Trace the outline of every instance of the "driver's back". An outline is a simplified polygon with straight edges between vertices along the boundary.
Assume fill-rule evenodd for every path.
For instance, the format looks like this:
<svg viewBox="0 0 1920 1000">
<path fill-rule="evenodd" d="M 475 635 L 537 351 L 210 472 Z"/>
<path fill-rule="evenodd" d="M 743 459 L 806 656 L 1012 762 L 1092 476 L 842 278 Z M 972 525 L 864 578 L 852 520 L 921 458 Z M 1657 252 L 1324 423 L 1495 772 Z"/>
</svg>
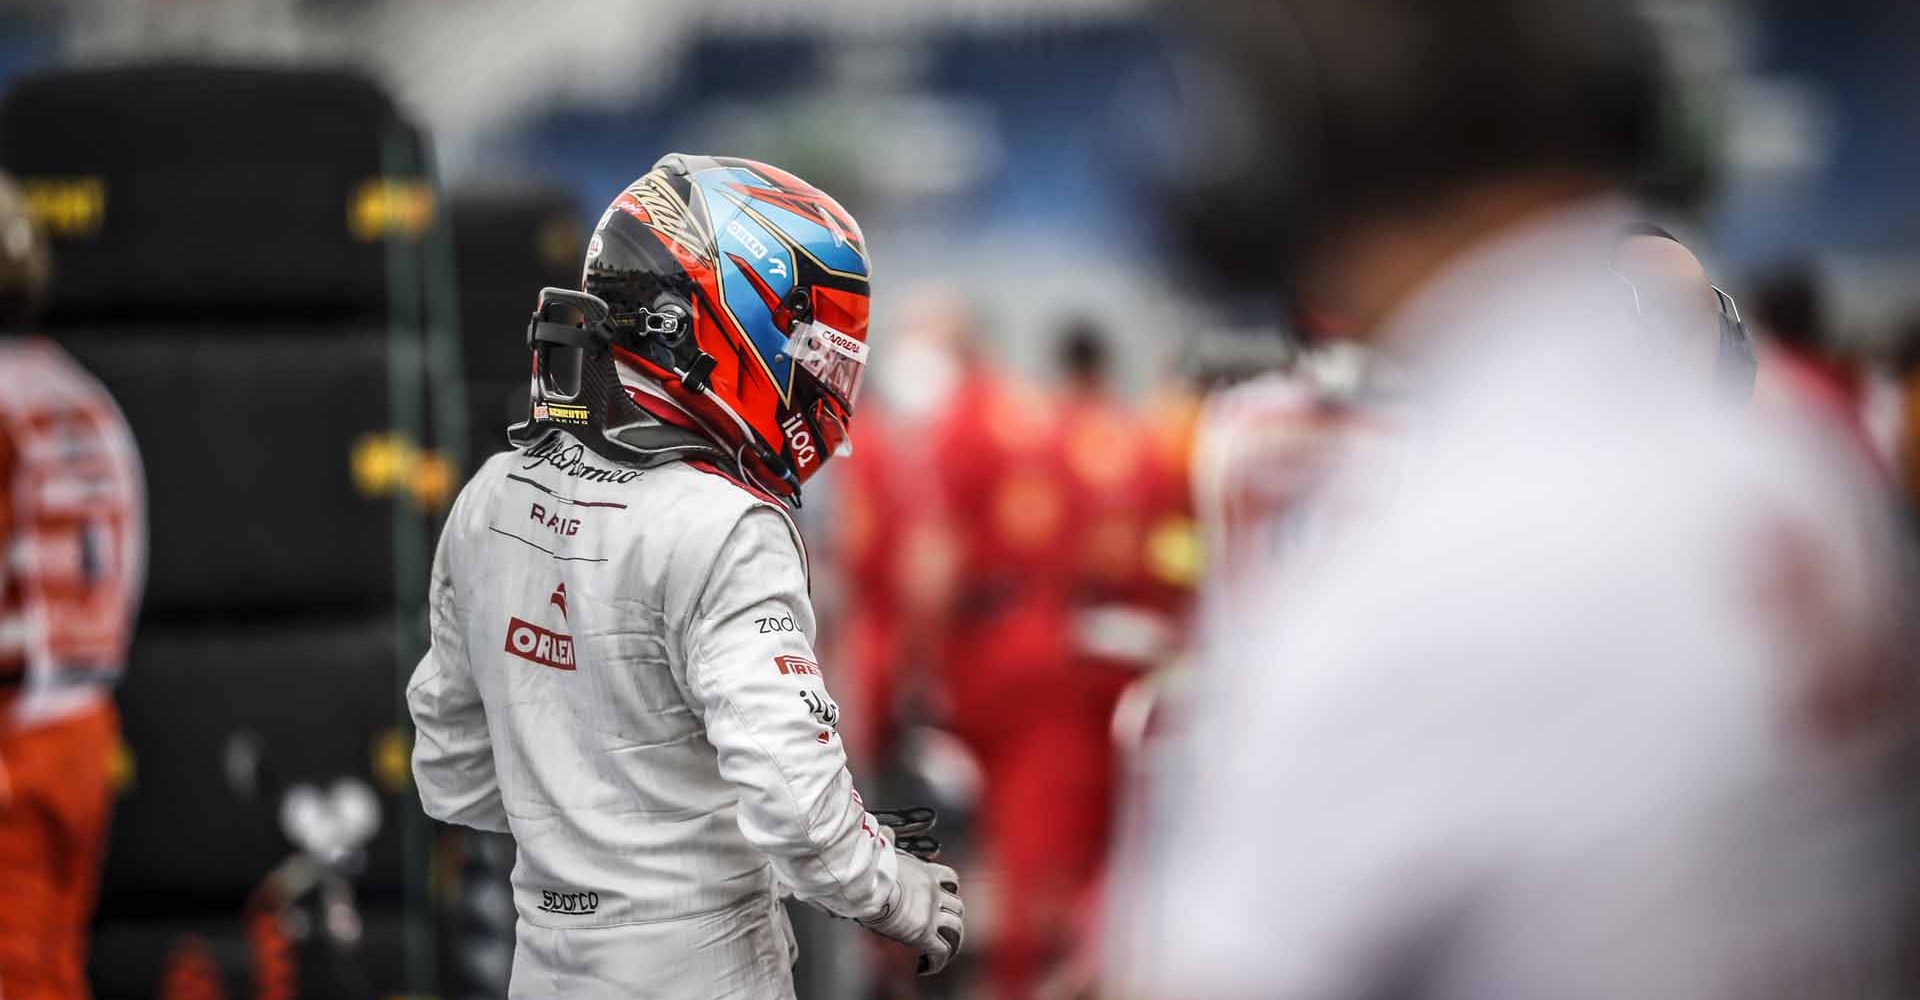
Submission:
<svg viewBox="0 0 1920 1000">
<path fill-rule="evenodd" d="M 730 531 L 752 510 L 784 527 L 785 517 L 719 475 L 678 462 L 645 470 L 607 463 L 565 435 L 554 435 L 523 451 L 494 456 L 464 490 L 443 538 L 437 615 L 458 631 L 482 702 L 504 819 L 520 847 L 513 880 L 519 914 L 530 923 L 566 927 L 601 926 L 678 917 L 713 910 L 769 890 L 767 859 L 744 839 L 735 822 L 736 790 L 726 781 L 687 682 L 685 638 L 709 568 Z M 809 614 L 778 623 L 805 641 L 814 628 Z"/>
</svg>

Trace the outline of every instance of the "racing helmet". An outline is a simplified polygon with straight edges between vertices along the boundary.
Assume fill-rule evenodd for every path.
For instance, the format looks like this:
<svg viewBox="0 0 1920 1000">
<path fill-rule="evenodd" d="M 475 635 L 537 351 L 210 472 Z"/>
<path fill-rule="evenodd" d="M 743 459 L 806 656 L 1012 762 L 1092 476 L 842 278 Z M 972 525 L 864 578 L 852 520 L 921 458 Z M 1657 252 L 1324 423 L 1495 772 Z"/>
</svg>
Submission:
<svg viewBox="0 0 1920 1000">
<path fill-rule="evenodd" d="M 751 484 L 797 506 L 801 486 L 832 456 L 851 451 L 850 423 L 868 361 L 869 261 L 863 237 L 853 218 L 833 198 L 790 173 L 754 160 L 670 153 L 619 194 L 601 217 L 588 244 L 580 292 L 546 288 L 529 331 L 535 369 L 531 419 L 515 429 L 516 442 L 532 438 L 545 424 L 566 427 L 619 460 L 647 451 L 629 406 L 665 426 L 694 429 L 716 444 Z M 604 391 L 616 362 L 625 392 Z"/>
</svg>

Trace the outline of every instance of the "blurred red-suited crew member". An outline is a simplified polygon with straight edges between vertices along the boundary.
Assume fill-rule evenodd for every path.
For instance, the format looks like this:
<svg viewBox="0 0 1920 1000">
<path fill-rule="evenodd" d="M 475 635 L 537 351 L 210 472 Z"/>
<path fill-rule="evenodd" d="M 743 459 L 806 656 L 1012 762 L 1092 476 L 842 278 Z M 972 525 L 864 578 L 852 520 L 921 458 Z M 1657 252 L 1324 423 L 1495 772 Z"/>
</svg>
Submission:
<svg viewBox="0 0 1920 1000">
<path fill-rule="evenodd" d="M 976 756 L 982 771 L 981 836 L 998 878 L 997 919 L 988 957 L 994 998 L 1024 998 L 1071 949 L 1075 915 L 1104 858 L 1111 780 L 1106 724 L 1114 692 L 1076 659 L 1072 632 L 1075 589 L 1080 579 L 1081 497 L 1065 460 L 1060 406 L 988 359 L 964 304 L 948 302 L 945 316 L 925 317 L 955 364 L 953 387 L 931 433 L 942 508 L 956 556 L 939 668 L 950 726 Z"/>
<path fill-rule="evenodd" d="M 119 745 L 118 719 L 109 692 L 124 664 L 143 571 L 145 535 L 141 469 L 131 434 L 107 391 L 56 346 L 40 337 L 0 337 L 0 575 L 0 995 L 9 1000 L 67 1000 L 89 996 L 84 956 L 111 811 L 111 763 Z M 13 184 L 0 178 L 0 321 L 12 332 L 31 315 L 44 286 L 47 262 Z"/>
</svg>

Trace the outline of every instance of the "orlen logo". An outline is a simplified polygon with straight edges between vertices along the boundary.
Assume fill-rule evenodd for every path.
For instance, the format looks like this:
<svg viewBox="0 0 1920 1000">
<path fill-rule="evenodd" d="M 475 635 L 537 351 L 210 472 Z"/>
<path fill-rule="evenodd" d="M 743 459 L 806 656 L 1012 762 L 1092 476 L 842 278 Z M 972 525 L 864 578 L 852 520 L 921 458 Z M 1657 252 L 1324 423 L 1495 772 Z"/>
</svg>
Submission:
<svg viewBox="0 0 1920 1000">
<path fill-rule="evenodd" d="M 569 636 L 553 632 L 511 616 L 504 651 L 532 662 L 555 669 L 567 671 L 575 670 L 573 639 Z"/>
</svg>

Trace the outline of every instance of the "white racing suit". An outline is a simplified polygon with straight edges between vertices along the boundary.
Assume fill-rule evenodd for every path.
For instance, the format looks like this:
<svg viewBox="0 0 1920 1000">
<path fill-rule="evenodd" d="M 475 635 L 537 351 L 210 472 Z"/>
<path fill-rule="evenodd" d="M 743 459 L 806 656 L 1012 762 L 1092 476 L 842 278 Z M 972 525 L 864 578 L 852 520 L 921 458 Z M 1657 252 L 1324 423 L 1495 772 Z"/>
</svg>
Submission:
<svg viewBox="0 0 1920 1000">
<path fill-rule="evenodd" d="M 720 475 L 682 462 L 639 468 L 614 464 L 558 432 L 524 450 L 494 456 L 462 491 L 440 540 L 431 582 L 431 647 L 408 684 L 408 703 L 418 731 L 412 767 L 426 812 L 443 821 L 513 834 L 519 851 L 512 879 L 519 920 L 510 997 L 790 998 L 794 948 L 778 888 L 848 918 L 874 917 L 896 890 L 897 857 L 854 790 L 835 725 L 838 713 L 812 656 L 814 627 L 803 551 L 785 512 Z"/>
</svg>

